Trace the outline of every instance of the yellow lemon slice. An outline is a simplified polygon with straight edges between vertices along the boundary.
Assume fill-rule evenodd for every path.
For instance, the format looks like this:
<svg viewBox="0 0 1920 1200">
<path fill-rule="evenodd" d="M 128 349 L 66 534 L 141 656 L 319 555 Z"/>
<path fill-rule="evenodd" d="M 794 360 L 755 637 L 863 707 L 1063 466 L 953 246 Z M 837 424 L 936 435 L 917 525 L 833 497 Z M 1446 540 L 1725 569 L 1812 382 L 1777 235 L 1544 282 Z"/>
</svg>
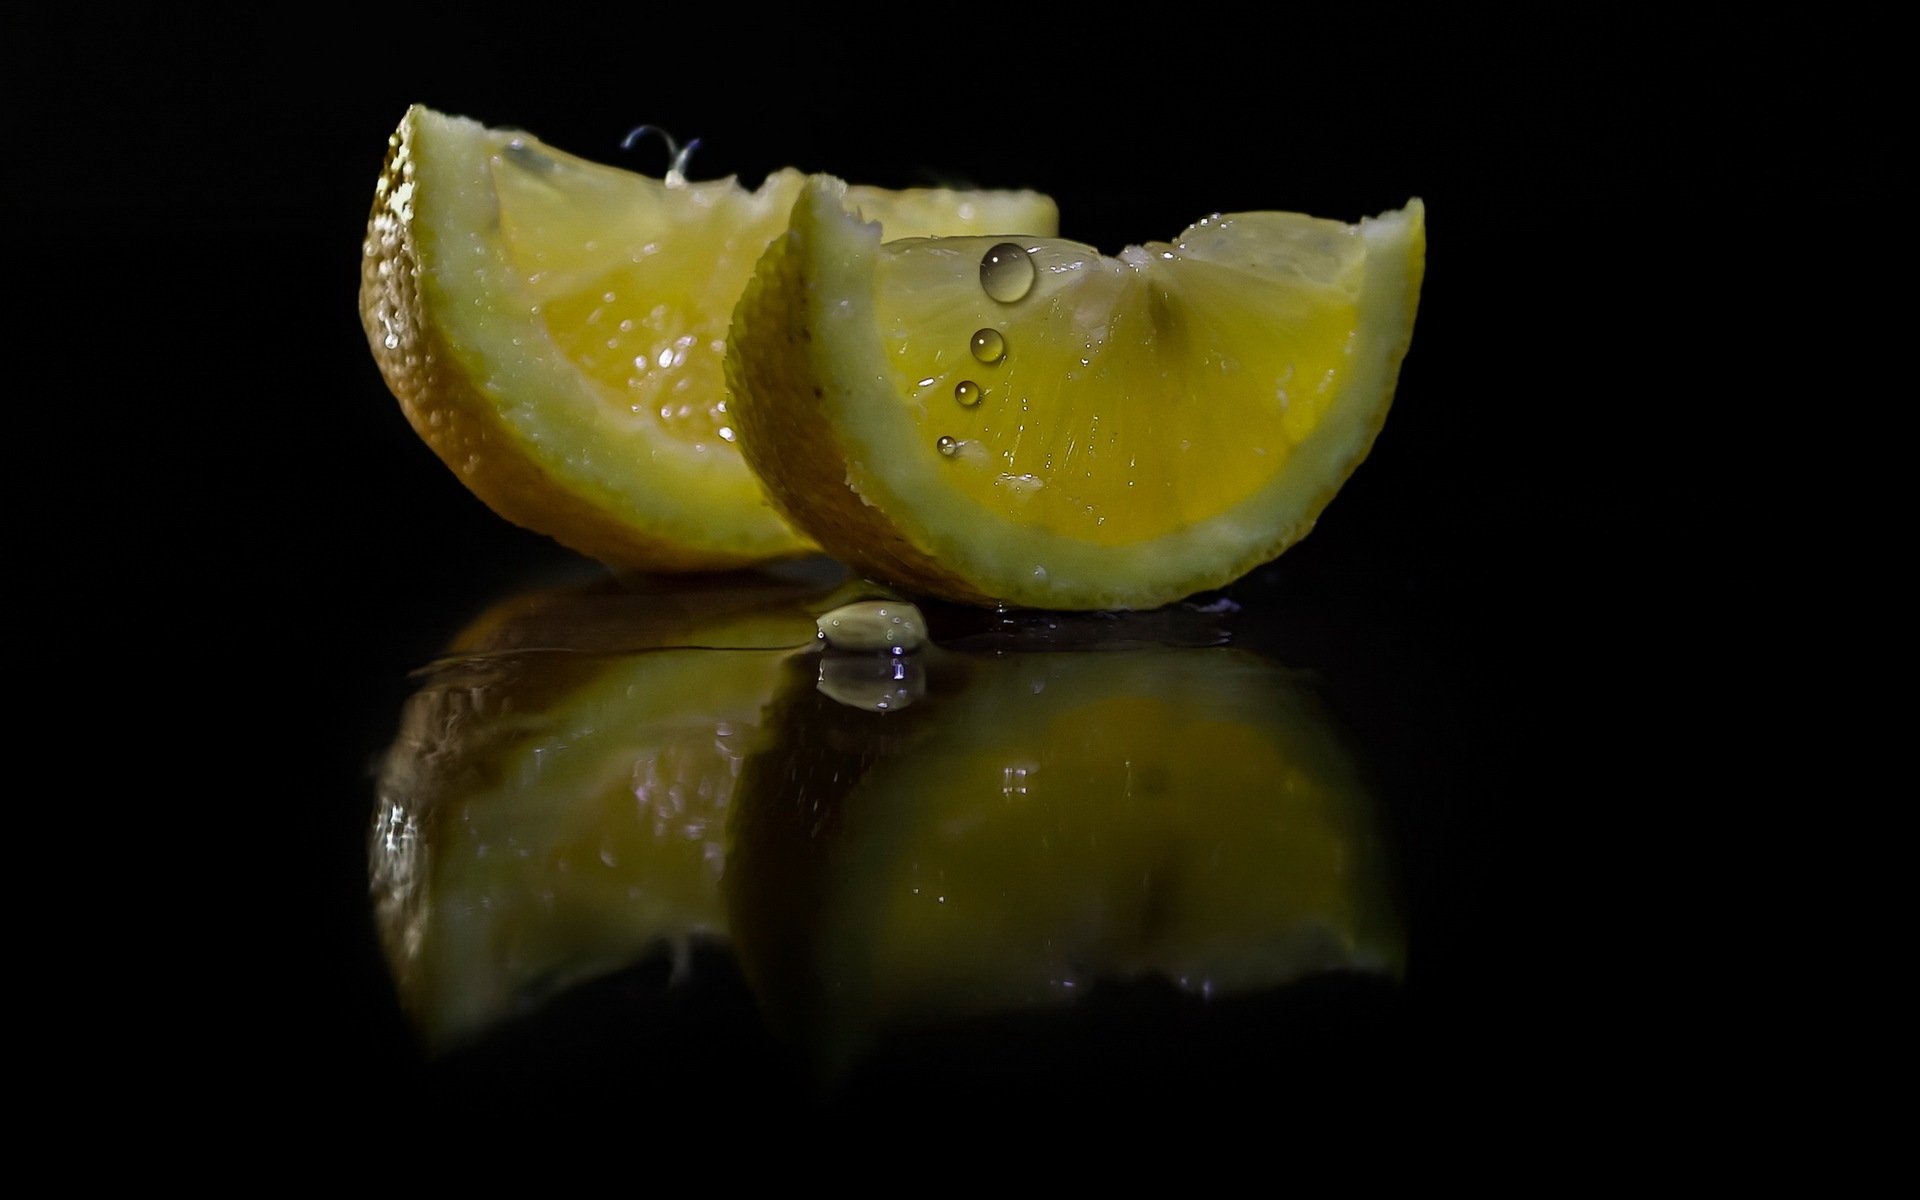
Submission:
<svg viewBox="0 0 1920 1200">
<path fill-rule="evenodd" d="M 1207 217 L 1170 242 L 1131 247 L 1111 259 L 1082 244 L 1039 237 L 884 240 L 839 182 L 819 177 L 799 195 L 787 234 L 769 248 L 735 315 L 727 366 L 740 444 L 782 511 L 833 555 L 893 586 L 962 601 L 1058 608 L 1146 608 L 1230 581 L 1299 540 L 1369 449 L 1384 421 L 1412 330 L 1426 252 L 1422 203 L 1353 225 L 1282 212 Z"/>
<path fill-rule="evenodd" d="M 729 317 L 763 249 L 782 230 L 805 177 L 789 168 L 750 192 L 730 179 L 692 184 L 673 172 L 663 181 L 572 157 L 532 138 L 415 106 L 392 134 L 365 241 L 360 296 L 363 326 L 383 375 L 416 430 L 472 491 L 504 517 L 613 565 L 651 569 L 718 569 L 805 552 L 812 545 L 776 515 L 738 454 L 724 391 L 722 361 Z M 1031 192 L 851 189 L 848 201 L 898 235 L 1053 232 L 1057 218 L 1051 200 Z"/>
</svg>

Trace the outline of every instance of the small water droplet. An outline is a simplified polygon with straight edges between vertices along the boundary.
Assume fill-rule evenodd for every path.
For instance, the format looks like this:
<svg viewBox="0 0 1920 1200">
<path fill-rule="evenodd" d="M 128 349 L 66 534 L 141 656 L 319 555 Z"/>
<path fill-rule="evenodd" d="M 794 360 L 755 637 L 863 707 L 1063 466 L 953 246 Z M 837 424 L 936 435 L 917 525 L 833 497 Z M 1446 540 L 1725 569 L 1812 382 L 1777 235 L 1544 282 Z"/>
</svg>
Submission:
<svg viewBox="0 0 1920 1200">
<path fill-rule="evenodd" d="M 989 249 L 982 260 L 980 270 L 982 287 L 991 298 L 1002 303 L 1011 303 L 1022 299 L 1032 289 L 1036 272 L 1031 258 L 1025 250 L 1016 243 L 1003 241 Z"/>
<path fill-rule="evenodd" d="M 936 445 L 938 452 L 944 456 L 951 457 L 957 453 L 959 445 L 958 441 L 951 436 L 944 435 L 938 438 Z"/>
<path fill-rule="evenodd" d="M 1000 332 L 991 328 L 982 328 L 974 333 L 971 339 L 970 348 L 974 358 L 981 363 L 990 365 L 1000 363 L 1006 357 L 1006 346 L 1004 338 Z"/>
<path fill-rule="evenodd" d="M 983 390 L 974 382 L 970 380 L 962 380 L 955 385 L 954 392 L 954 398 L 961 406 L 970 408 L 978 405 L 983 397 Z"/>
</svg>

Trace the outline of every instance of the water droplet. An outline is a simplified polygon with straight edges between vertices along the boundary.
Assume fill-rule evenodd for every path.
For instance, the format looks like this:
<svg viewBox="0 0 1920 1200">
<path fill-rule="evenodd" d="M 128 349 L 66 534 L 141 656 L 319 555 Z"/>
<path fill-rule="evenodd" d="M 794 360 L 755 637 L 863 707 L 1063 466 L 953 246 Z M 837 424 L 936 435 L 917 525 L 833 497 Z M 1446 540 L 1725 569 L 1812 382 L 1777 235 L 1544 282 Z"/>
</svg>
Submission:
<svg viewBox="0 0 1920 1200">
<path fill-rule="evenodd" d="M 989 249 L 982 260 L 980 270 L 982 287 L 991 298 L 1002 303 L 1011 303 L 1022 299 L 1032 289 L 1036 272 L 1031 258 L 1025 250 L 1014 242 L 1002 242 Z"/>
<path fill-rule="evenodd" d="M 938 438 L 936 445 L 938 452 L 944 456 L 952 457 L 958 452 L 959 442 L 951 436 L 944 435 Z"/>
<path fill-rule="evenodd" d="M 897 601 L 859 601 L 837 608 L 815 619 L 819 637 L 836 650 L 868 651 L 889 650 L 896 654 L 913 651 L 926 642 L 927 634 L 924 617 L 913 604 Z"/>
<path fill-rule="evenodd" d="M 954 392 L 954 398 L 961 406 L 970 408 L 978 405 L 983 397 L 983 390 L 974 382 L 970 380 L 962 380 L 955 385 Z"/>
<path fill-rule="evenodd" d="M 977 361 L 990 365 L 1000 363 L 1006 357 L 1006 346 L 1004 338 L 997 330 L 990 328 L 982 328 L 973 334 L 970 344 L 971 352 Z"/>
</svg>

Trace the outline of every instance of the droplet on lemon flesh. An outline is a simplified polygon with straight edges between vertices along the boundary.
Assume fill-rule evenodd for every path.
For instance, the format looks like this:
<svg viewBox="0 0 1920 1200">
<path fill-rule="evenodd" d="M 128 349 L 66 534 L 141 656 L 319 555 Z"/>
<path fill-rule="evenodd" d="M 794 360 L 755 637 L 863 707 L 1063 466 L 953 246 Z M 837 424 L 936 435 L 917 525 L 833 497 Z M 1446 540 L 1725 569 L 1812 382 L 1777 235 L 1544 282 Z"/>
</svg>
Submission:
<svg viewBox="0 0 1920 1200">
<path fill-rule="evenodd" d="M 970 344 L 970 350 L 977 361 L 989 365 L 997 364 L 1005 358 L 1006 348 L 1004 337 L 996 330 L 989 328 L 983 328 L 974 334 Z"/>
<path fill-rule="evenodd" d="M 982 289 L 995 301 L 1006 304 L 1022 300 L 1033 287 L 1036 274 L 1034 264 L 1028 252 L 1016 243 L 1004 242 L 991 247 L 982 258 L 980 273 Z"/>
<path fill-rule="evenodd" d="M 763 258 L 736 314 L 727 365 L 743 451 L 789 519 L 854 568 L 902 590 L 971 603 L 1078 609 L 1153 607 L 1230 581 L 1298 541 L 1367 452 L 1384 421 L 1413 326 L 1426 249 L 1422 203 L 1352 225 L 1287 212 L 1206 217 L 1176 238 L 1104 257 L 1088 246 L 1052 239 L 942 238 L 893 242 L 851 210 L 839 184 L 816 178 L 797 199 L 789 231 Z M 958 406 L 932 402 L 950 390 Z"/>
</svg>

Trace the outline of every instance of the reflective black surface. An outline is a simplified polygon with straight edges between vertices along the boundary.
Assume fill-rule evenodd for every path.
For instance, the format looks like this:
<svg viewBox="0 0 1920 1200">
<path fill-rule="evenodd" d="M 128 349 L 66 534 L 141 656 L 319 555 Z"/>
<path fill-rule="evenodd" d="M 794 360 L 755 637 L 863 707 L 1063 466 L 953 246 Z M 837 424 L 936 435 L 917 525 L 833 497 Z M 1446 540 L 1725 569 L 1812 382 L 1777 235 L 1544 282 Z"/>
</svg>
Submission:
<svg viewBox="0 0 1920 1200">
<path fill-rule="evenodd" d="M 905 653 L 824 648 L 812 638 L 815 616 L 872 592 L 856 582 L 834 590 L 750 576 L 680 582 L 613 580 L 516 596 L 482 615 L 420 679 L 380 768 L 368 856 L 374 912 L 400 996 L 428 1053 L 484 1046 L 499 1027 L 548 1020 L 555 999 L 665 951 L 678 989 L 699 969 L 745 976 L 760 1019 L 827 1095 L 907 1038 L 966 1039 L 1005 1020 L 1055 1019 L 1068 1029 L 1096 991 L 1147 987 L 1171 1010 L 1273 995 L 1298 981 L 1353 974 L 1386 993 L 1402 974 L 1405 941 L 1377 804 L 1306 677 L 1231 642 L 1246 614 L 1224 597 L 1151 614 L 999 614 L 969 637 L 947 637 L 981 614 L 934 608 L 931 643 Z"/>
<path fill-rule="evenodd" d="M 1203 89 L 1116 85 L 1079 54 L 1036 53 L 1017 112 L 912 53 L 840 65 L 770 103 L 744 80 L 782 67 L 785 45 L 703 51 L 709 34 L 643 16 L 600 36 L 386 38 L 361 23 L 306 30 L 322 69 L 273 53 L 212 57 L 176 30 L 118 29 L 128 68 L 63 71 L 45 84 L 29 148 L 48 169 L 30 191 L 25 267 L 70 386 L 20 411 L 30 484 L 19 579 L 89 653 L 55 672 L 63 759 L 121 815 L 138 882 L 113 891 L 135 952 L 96 988 L 117 1072 L 161 1084 L 202 1076 L 251 1117 L 317 1109 L 343 1127 L 390 1107 L 501 1123 L 526 1112 L 725 1113 L 746 1128 L 776 1120 L 1074 1106 L 1176 1116 L 1256 1090 L 1260 1107 L 1395 1098 L 1437 1121 L 1453 1117 L 1452 1080 L 1545 1097 L 1640 1051 L 1672 991 L 1672 927 L 1656 921 L 1637 852 L 1664 839 L 1672 791 L 1647 787 L 1648 710 L 1680 643 L 1664 606 L 1674 579 L 1638 551 L 1652 508 L 1634 461 L 1658 396 L 1622 410 L 1610 356 L 1641 293 L 1601 267 L 1640 255 L 1618 213 L 1682 203 L 1703 159 L 1667 176 L 1635 157 L 1676 111 L 1644 72 L 1621 88 L 1620 59 L 1572 39 L 1535 40 L 1523 54 L 1451 25 L 1382 38 L 1375 54 L 1295 54 L 1277 66 L 1262 39 L 1212 39 Z M 594 573 L 562 549 L 499 522 L 417 441 L 380 383 L 353 312 L 361 229 L 387 133 L 410 101 L 530 129 L 557 146 L 606 157 L 642 121 L 705 139 L 696 168 L 753 175 L 784 162 L 901 186 L 940 176 L 1045 189 L 1060 201 L 1064 231 L 1108 249 L 1173 232 L 1207 211 L 1280 206 L 1350 219 L 1423 196 L 1432 221 L 1428 279 L 1397 399 L 1374 452 L 1302 545 L 1232 587 L 1232 651 L 1296 673 L 1361 778 L 1387 858 L 1405 945 L 1400 974 L 1334 973 L 1211 1000 L 1145 973 L 1102 985 L 1076 1004 L 977 1013 L 882 1034 L 825 1084 L 791 1030 L 768 1029 L 753 969 L 697 937 L 682 960 L 659 948 L 554 995 L 544 1007 L 434 1055 L 405 1014 L 369 902 L 367 841 L 388 756 L 429 665 L 491 605 Z M 72 47 L 71 31 L 43 22 L 26 44 Z M 956 654 L 992 632 L 949 619 Z"/>
</svg>

